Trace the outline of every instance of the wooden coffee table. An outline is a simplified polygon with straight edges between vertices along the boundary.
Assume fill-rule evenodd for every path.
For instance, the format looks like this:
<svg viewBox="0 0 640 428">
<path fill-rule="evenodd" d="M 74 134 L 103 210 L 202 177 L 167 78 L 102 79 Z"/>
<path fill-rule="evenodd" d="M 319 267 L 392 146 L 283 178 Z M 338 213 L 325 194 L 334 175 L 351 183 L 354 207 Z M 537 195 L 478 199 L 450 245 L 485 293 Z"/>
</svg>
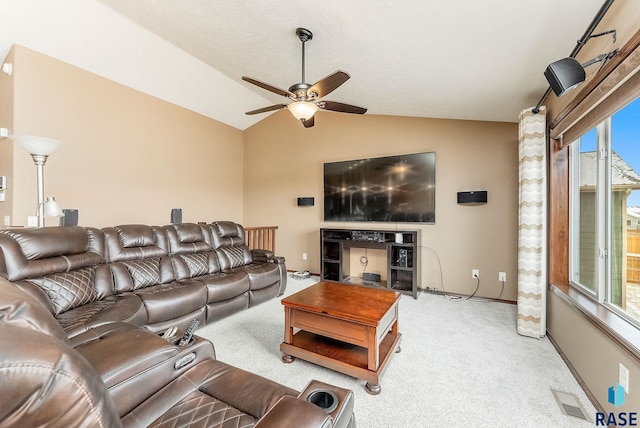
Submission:
<svg viewBox="0 0 640 428">
<path fill-rule="evenodd" d="M 365 390 L 374 396 L 382 391 L 379 382 L 382 373 L 386 367 L 394 350 L 400 352 L 399 343 L 402 335 L 398 332 L 398 303 L 402 294 L 398 292 L 332 282 L 320 282 L 281 300 L 285 313 L 285 324 L 284 341 L 279 347 L 283 353 L 282 360 L 287 363 L 293 362 L 296 357 L 366 381 Z M 294 329 L 298 330 L 294 335 Z"/>
</svg>

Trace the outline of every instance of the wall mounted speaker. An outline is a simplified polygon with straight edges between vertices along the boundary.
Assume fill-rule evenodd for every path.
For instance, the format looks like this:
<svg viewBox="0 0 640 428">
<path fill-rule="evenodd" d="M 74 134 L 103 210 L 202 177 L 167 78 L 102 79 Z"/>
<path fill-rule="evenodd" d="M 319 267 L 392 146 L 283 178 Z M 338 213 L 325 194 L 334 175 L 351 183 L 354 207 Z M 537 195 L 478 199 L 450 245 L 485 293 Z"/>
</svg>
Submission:
<svg viewBox="0 0 640 428">
<path fill-rule="evenodd" d="M 178 224 L 182 223 L 182 212 L 181 208 L 175 208 L 171 210 L 171 223 L 174 224 Z"/>
<path fill-rule="evenodd" d="M 487 203 L 488 196 L 487 191 L 469 191 L 465 192 L 457 192 L 457 203 L 460 204 L 478 205 Z"/>
<path fill-rule="evenodd" d="M 548 65 L 544 73 L 544 75 L 557 97 L 561 96 L 581 83 L 585 81 L 586 75 L 584 68 L 578 61 L 573 58 L 564 58 Z"/>
<path fill-rule="evenodd" d="M 300 206 L 314 206 L 314 197 L 298 197 L 297 200 L 297 205 Z"/>
<path fill-rule="evenodd" d="M 76 209 L 62 209 L 64 216 L 60 218 L 59 226 L 77 226 L 78 224 L 78 210 Z"/>
</svg>

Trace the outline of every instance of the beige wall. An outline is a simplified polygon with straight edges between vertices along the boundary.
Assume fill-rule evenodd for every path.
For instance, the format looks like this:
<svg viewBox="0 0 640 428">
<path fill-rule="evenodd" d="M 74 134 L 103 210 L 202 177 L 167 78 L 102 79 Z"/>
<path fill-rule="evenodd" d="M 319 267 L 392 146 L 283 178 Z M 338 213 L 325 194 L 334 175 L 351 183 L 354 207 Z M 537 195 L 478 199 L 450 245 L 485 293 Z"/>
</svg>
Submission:
<svg viewBox="0 0 640 428">
<path fill-rule="evenodd" d="M 13 127 L 13 75 L 8 75 L 0 71 L 0 128 L 8 128 L 10 131 Z M 13 182 L 13 143 L 8 139 L 0 137 L 0 176 L 6 176 L 9 189 L 11 189 Z M 10 190 L 4 192 L 5 201 L 0 201 L 0 228 L 3 227 L 5 216 L 12 216 L 11 208 L 13 204 L 13 192 Z M 11 51 L 5 59 L 5 63 L 12 63 L 14 55 Z"/>
<path fill-rule="evenodd" d="M 445 290 L 469 295 L 477 285 L 470 275 L 473 268 L 479 269 L 481 280 L 479 295 L 494 297 L 499 294 L 502 285 L 497 281 L 499 271 L 507 272 L 507 283 L 502 298 L 516 300 L 517 259 L 518 159 L 517 124 L 367 115 L 361 116 L 324 112 L 319 112 L 314 129 L 306 129 L 286 111 L 280 111 L 245 131 L 245 149 L 244 220 L 246 226 L 277 225 L 277 252 L 286 257 L 288 269 L 320 272 L 319 231 L 321 227 L 415 229 L 421 230 L 421 287 L 440 287 L 440 277 L 434 250 L 442 263 Z M 323 222 L 323 162 L 421 152 L 436 151 L 436 225 Z M 479 206 L 463 206 L 456 203 L 457 191 L 487 190 L 489 203 Z M 315 196 L 315 207 L 298 207 L 295 200 L 300 196 Z M 356 262 L 355 270 L 359 272 L 363 269 L 352 255 Z M 374 273 L 375 263 L 366 269 Z M 302 258 L 303 253 L 309 254 L 306 262 Z"/>
<path fill-rule="evenodd" d="M 13 48 L 14 76 L 14 93 L 13 126 L 15 134 L 38 135 L 62 140 L 63 144 L 49 159 L 45 167 L 45 196 L 54 195 L 62 207 L 79 209 L 79 220 L 82 225 L 99 227 L 127 223 L 166 224 L 170 222 L 170 208 L 183 208 L 183 221 L 242 220 L 243 188 L 242 164 L 243 160 L 242 131 L 103 78 L 60 61 L 20 46 Z M 27 216 L 36 212 L 36 171 L 30 156 L 16 145 L 13 155 L 14 167 L 11 191 L 13 197 L 12 216 L 14 225 L 25 225 Z M 2 144 L 6 147 L 11 141 L 6 139 Z M 47 220 L 49 226 L 57 223 L 53 220 Z"/>
<path fill-rule="evenodd" d="M 640 407 L 640 386 L 637 381 L 640 377 L 640 362 L 633 356 L 596 328 L 577 310 L 568 305 L 559 297 L 553 293 L 549 293 L 547 310 L 549 331 L 551 336 L 599 403 L 608 412 L 636 412 Z M 608 403 L 608 388 L 618 382 L 619 368 L 621 362 L 629 371 L 629 390 L 625 398 L 625 403 L 619 409 Z"/>
</svg>

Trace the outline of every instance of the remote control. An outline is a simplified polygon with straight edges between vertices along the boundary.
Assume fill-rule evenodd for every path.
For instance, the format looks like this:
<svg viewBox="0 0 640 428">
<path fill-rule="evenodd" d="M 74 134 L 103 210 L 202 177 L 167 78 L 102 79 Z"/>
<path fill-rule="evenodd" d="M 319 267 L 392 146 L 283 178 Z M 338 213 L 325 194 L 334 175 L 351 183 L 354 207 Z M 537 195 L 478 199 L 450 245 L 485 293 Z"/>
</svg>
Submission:
<svg viewBox="0 0 640 428">
<path fill-rule="evenodd" d="M 186 346 L 191 340 L 194 332 L 198 326 L 199 324 L 199 320 L 197 319 L 193 319 L 189 324 L 184 334 L 180 340 L 178 344 L 178 346 Z"/>
</svg>

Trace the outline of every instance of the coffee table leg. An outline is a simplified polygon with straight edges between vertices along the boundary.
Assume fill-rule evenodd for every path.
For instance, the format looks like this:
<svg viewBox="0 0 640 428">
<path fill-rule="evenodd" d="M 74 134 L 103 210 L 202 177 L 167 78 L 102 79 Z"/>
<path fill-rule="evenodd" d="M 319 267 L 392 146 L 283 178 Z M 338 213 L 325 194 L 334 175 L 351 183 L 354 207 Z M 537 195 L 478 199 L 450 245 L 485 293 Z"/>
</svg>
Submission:
<svg viewBox="0 0 640 428">
<path fill-rule="evenodd" d="M 295 357 L 290 355 L 284 354 L 283 354 L 281 358 L 281 359 L 283 362 L 288 364 L 293 362 L 295 361 Z"/>
<path fill-rule="evenodd" d="M 381 388 L 379 384 L 375 385 L 373 385 L 368 382 L 367 382 L 365 386 L 365 391 L 370 394 L 372 395 L 376 395 L 380 394 L 381 390 Z"/>
</svg>

